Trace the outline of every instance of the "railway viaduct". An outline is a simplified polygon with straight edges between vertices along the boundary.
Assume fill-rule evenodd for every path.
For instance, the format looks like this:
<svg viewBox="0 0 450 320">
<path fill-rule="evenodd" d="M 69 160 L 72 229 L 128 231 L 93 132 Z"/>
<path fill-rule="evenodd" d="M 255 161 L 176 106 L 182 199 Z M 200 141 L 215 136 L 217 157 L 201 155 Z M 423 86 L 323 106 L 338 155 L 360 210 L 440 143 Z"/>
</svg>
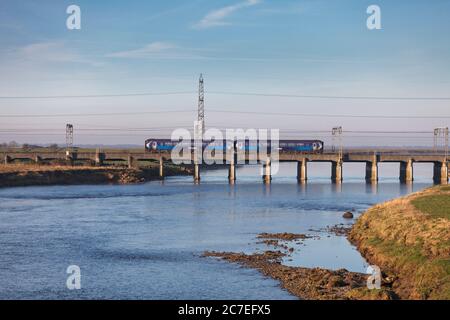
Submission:
<svg viewBox="0 0 450 320">
<path fill-rule="evenodd" d="M 449 160 L 445 154 L 411 152 L 402 153 L 388 152 L 352 152 L 315 154 L 283 153 L 278 154 L 278 162 L 297 162 L 297 178 L 300 184 L 308 181 L 307 168 L 309 162 L 326 162 L 331 163 L 331 180 L 335 183 L 343 182 L 343 163 L 351 162 L 366 163 L 366 168 L 365 178 L 368 183 L 376 183 L 378 179 L 378 163 L 400 163 L 399 180 L 403 183 L 408 183 L 414 180 L 413 163 L 430 163 L 434 164 L 433 179 L 436 184 L 447 184 L 449 175 Z M 39 152 L 35 153 L 19 152 L 4 152 L 0 154 L 6 165 L 18 160 L 27 160 L 38 164 L 47 161 L 57 160 L 66 161 L 72 164 L 76 161 L 86 161 L 101 167 L 105 162 L 118 161 L 125 163 L 130 167 L 136 167 L 139 162 L 150 161 L 159 162 L 159 175 L 164 178 L 164 163 L 171 160 L 170 152 L 163 153 L 114 151 L 103 152 L 99 151 L 93 152 L 67 152 Z M 262 158 L 257 155 L 244 154 L 246 163 L 258 163 L 263 165 L 263 181 L 268 184 L 271 180 L 271 163 L 274 159 L 266 156 Z M 228 180 L 232 183 L 236 180 L 236 164 L 237 154 L 227 165 L 229 170 Z M 199 182 L 201 165 L 195 162 L 193 155 L 188 156 L 194 165 L 194 181 Z"/>
</svg>

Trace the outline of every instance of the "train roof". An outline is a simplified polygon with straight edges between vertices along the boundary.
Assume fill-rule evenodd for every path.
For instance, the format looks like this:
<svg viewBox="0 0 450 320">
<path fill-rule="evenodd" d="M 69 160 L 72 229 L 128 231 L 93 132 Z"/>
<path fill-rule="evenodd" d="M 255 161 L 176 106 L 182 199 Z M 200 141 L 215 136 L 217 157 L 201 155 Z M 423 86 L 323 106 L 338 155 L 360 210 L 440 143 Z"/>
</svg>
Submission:
<svg viewBox="0 0 450 320">
<path fill-rule="evenodd" d="M 306 140 L 300 139 L 280 139 L 279 142 L 288 143 L 295 143 L 314 142 L 323 142 L 322 140 L 316 139 L 304 139 Z M 163 138 L 165 139 L 154 138 L 150 138 L 145 140 L 146 141 L 152 141 L 163 142 L 167 142 L 178 141 L 176 140 L 169 139 Z M 223 139 L 223 141 L 224 141 L 228 139 Z M 188 139 L 184 139 L 182 140 L 186 140 Z M 195 139 L 191 139 L 189 140 L 193 140 Z M 215 140 L 213 141 L 217 141 L 219 140 Z M 249 139 L 244 139 L 247 140 Z"/>
</svg>

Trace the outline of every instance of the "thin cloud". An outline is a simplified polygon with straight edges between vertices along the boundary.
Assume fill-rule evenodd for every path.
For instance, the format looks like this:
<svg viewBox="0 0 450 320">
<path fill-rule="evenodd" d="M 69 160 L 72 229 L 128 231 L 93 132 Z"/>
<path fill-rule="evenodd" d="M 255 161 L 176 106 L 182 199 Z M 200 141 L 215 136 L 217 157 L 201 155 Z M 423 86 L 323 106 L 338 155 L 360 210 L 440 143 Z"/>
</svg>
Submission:
<svg viewBox="0 0 450 320">
<path fill-rule="evenodd" d="M 93 66 L 100 66 L 103 64 L 85 57 L 79 53 L 68 47 L 64 41 L 48 41 L 46 42 L 39 42 L 33 43 L 20 47 L 7 50 L 7 55 L 6 60 L 18 62 L 29 62 L 37 64 L 60 63 L 74 63 L 85 64 Z"/>
<path fill-rule="evenodd" d="M 259 56 L 250 56 L 244 57 L 236 56 L 232 56 L 228 53 L 220 52 L 213 48 L 193 48 L 185 47 L 169 42 L 153 42 L 139 48 L 105 54 L 104 57 L 122 59 L 146 59 L 169 60 L 200 60 L 223 61 L 240 61 L 257 62 L 292 61 L 312 63 L 344 63 L 353 64 L 378 63 L 378 61 L 362 60 L 352 60 L 325 58 L 321 59 L 312 57 L 276 56 L 269 57 Z"/>
<path fill-rule="evenodd" d="M 175 44 L 168 42 L 152 42 L 140 48 L 136 49 L 129 50 L 110 53 L 105 55 L 108 58 L 136 59 L 154 59 L 193 60 L 204 59 L 205 57 L 199 53 L 202 51 L 208 51 L 204 49 L 202 50 L 197 48 L 193 49 L 179 46 Z"/>
<path fill-rule="evenodd" d="M 27 45 L 18 49 L 18 55 L 25 59 L 45 61 L 60 62 L 72 62 L 81 60 L 80 56 L 74 52 L 67 50 L 62 42 L 41 42 Z"/>
<path fill-rule="evenodd" d="M 163 42 L 154 42 L 149 44 L 148 44 L 141 48 L 132 50 L 122 51 L 111 53 L 106 55 L 107 57 L 114 58 L 145 58 L 154 57 L 159 55 L 163 53 L 166 53 L 172 50 L 177 48 L 177 46 L 171 43 Z"/>
<path fill-rule="evenodd" d="M 204 29 L 214 27 L 229 25 L 230 23 L 224 20 L 229 16 L 239 10 L 249 7 L 254 6 L 262 2 L 260 0 L 248 0 L 235 4 L 217 9 L 210 12 L 201 20 L 196 24 L 195 23 L 194 28 L 200 29 Z"/>
</svg>

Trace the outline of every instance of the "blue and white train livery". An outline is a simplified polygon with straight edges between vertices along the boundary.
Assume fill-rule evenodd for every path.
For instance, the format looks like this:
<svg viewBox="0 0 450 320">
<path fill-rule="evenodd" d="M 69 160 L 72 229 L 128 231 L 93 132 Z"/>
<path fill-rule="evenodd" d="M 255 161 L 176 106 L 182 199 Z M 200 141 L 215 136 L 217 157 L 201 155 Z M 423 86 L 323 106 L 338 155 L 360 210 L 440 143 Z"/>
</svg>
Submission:
<svg viewBox="0 0 450 320">
<path fill-rule="evenodd" d="M 262 148 L 266 149 L 268 153 L 270 153 L 272 146 L 270 141 L 247 140 L 237 141 L 218 140 L 218 141 L 204 141 L 202 143 L 202 150 L 220 150 L 224 152 L 231 149 L 232 149 L 235 144 L 237 151 L 243 151 L 248 152 L 252 151 L 257 152 Z M 279 152 L 296 153 L 323 153 L 324 147 L 324 142 L 320 140 L 279 140 L 278 147 Z M 193 140 L 173 141 L 169 139 L 147 139 L 145 142 L 145 150 L 148 152 L 171 152 L 177 145 L 181 144 L 181 147 L 186 148 L 193 151 L 195 148 L 195 144 Z"/>
</svg>

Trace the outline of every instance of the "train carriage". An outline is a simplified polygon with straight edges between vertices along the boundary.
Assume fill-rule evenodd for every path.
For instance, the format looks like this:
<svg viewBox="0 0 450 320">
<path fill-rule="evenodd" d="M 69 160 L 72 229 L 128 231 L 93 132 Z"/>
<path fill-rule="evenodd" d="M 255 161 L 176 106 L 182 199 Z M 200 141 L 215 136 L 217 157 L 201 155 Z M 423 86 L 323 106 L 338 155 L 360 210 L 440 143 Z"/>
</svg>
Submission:
<svg viewBox="0 0 450 320">
<path fill-rule="evenodd" d="M 231 149 L 235 145 L 237 151 L 254 152 L 258 152 L 262 148 L 266 149 L 269 154 L 272 148 L 271 141 L 243 140 L 232 141 L 224 140 L 211 140 L 202 142 L 202 150 L 220 150 L 224 152 Z M 303 153 L 307 154 L 316 153 L 323 153 L 324 146 L 324 142 L 320 140 L 279 140 L 278 147 L 279 152 Z M 194 140 L 173 141 L 169 139 L 149 139 L 145 141 L 145 150 L 148 152 L 171 152 L 177 145 L 181 144 L 181 147 L 194 151 L 196 146 Z"/>
</svg>

